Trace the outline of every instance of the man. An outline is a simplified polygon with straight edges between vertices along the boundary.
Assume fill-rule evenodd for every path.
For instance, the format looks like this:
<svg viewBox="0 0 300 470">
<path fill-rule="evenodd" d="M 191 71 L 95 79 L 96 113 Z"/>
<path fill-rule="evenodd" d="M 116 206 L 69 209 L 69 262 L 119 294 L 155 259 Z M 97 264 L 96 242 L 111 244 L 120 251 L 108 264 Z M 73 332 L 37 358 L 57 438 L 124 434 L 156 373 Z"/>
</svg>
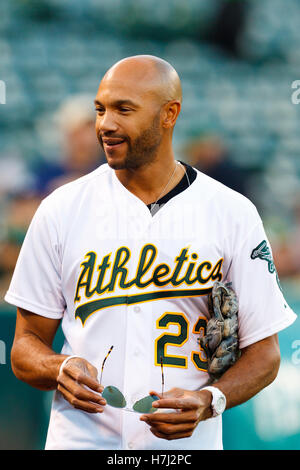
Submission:
<svg viewBox="0 0 300 470">
<path fill-rule="evenodd" d="M 150 56 L 135 56 L 120 61 L 109 70 L 101 81 L 96 98 L 96 132 L 108 161 L 92 173 L 56 190 L 43 201 L 33 219 L 20 255 L 6 300 L 18 307 L 15 338 L 11 358 L 14 372 L 18 378 L 42 390 L 55 390 L 46 445 L 48 449 L 222 449 L 222 411 L 246 401 L 275 379 L 280 360 L 276 333 L 293 322 L 296 316 L 288 307 L 282 295 L 262 224 L 255 208 L 246 198 L 188 166 L 174 160 L 172 134 L 181 106 L 181 89 L 179 77 L 173 67 L 162 59 Z M 239 322 L 240 359 L 210 389 L 200 390 L 208 384 L 207 359 L 199 346 L 199 336 L 205 332 L 208 319 L 207 296 L 216 280 L 231 281 L 240 301 Z M 129 412 L 149 393 L 158 396 L 150 412 L 140 414 Z M 65 339 L 62 354 L 56 354 L 50 347 L 61 320 Z M 110 394 L 117 392 L 117 399 L 108 401 Z M 100 369 L 105 357 L 105 368 Z"/>
</svg>

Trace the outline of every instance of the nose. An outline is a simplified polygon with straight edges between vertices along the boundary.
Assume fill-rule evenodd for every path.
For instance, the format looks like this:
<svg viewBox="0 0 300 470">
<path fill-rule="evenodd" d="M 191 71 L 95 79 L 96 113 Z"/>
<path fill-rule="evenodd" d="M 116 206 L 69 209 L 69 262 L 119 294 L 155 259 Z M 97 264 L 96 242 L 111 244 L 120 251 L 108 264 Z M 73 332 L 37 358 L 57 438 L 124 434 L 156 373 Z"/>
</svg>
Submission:
<svg viewBox="0 0 300 470">
<path fill-rule="evenodd" d="M 111 132 L 116 132 L 118 128 L 118 126 L 113 113 L 111 112 L 106 111 L 100 116 L 98 116 L 97 120 L 97 124 L 98 130 L 102 132 L 102 133 Z"/>
</svg>

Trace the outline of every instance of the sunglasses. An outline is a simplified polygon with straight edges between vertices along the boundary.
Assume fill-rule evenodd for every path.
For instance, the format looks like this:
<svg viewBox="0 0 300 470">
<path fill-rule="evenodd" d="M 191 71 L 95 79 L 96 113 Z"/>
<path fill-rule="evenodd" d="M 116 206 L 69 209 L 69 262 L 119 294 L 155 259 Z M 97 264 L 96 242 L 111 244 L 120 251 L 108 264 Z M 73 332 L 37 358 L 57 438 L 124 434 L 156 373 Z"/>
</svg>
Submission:
<svg viewBox="0 0 300 470">
<path fill-rule="evenodd" d="M 151 406 L 153 402 L 160 399 L 155 395 L 149 395 L 135 402 L 132 408 L 128 407 L 124 396 L 120 390 L 116 386 L 109 385 L 104 388 L 102 395 L 110 406 L 128 411 L 140 413 L 154 413 L 158 409 Z M 112 345 L 109 350 L 102 363 L 100 379 L 100 384 L 102 383 L 102 379 L 103 371 L 105 363 L 113 348 Z M 160 359 L 161 366 L 162 388 L 162 398 L 164 391 L 164 378 L 162 356 Z"/>
</svg>

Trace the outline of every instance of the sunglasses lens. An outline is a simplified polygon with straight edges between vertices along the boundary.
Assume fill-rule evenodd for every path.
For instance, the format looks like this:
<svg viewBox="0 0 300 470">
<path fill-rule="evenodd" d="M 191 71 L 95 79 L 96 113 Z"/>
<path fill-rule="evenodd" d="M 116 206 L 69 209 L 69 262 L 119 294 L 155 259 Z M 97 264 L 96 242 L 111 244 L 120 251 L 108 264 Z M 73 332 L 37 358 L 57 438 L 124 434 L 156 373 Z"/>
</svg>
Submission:
<svg viewBox="0 0 300 470">
<path fill-rule="evenodd" d="M 116 387 L 112 386 L 108 386 L 103 390 L 102 395 L 110 406 L 118 408 L 124 408 L 126 405 L 126 401 L 122 393 Z"/>
<path fill-rule="evenodd" d="M 152 405 L 153 401 L 155 401 L 159 399 L 160 398 L 154 395 L 150 396 L 150 395 L 136 402 L 133 407 L 133 410 L 140 413 L 152 413 L 158 410 L 156 409 L 158 408 L 153 408 Z"/>
</svg>

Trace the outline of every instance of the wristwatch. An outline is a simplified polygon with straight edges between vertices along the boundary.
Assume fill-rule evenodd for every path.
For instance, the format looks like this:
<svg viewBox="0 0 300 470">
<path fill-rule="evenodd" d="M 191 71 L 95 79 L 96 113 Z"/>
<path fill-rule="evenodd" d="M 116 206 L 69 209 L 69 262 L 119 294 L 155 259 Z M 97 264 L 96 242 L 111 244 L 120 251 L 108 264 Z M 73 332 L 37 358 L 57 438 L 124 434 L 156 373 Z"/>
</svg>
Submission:
<svg viewBox="0 0 300 470">
<path fill-rule="evenodd" d="M 226 407 L 226 398 L 224 394 L 216 387 L 212 386 L 208 386 L 201 389 L 202 390 L 207 390 L 211 392 L 212 394 L 212 399 L 211 406 L 213 414 L 213 417 L 215 417 L 222 414 L 224 411 Z"/>
</svg>

